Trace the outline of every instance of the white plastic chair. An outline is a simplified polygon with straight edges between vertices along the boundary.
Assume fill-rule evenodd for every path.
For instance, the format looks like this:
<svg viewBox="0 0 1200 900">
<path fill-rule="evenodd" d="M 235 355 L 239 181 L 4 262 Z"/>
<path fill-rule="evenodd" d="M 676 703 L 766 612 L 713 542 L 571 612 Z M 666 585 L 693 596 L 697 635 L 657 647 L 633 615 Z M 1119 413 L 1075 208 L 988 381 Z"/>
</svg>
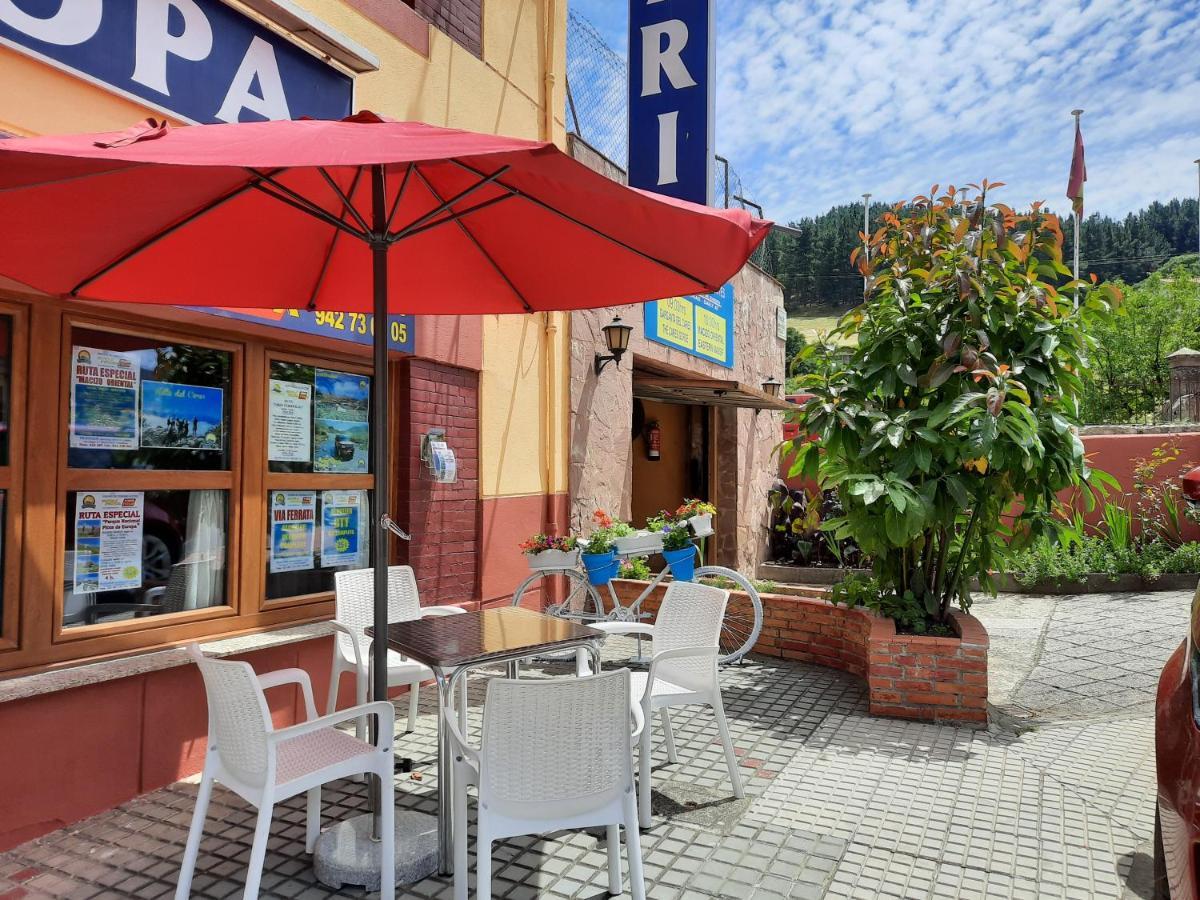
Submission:
<svg viewBox="0 0 1200 900">
<path fill-rule="evenodd" d="M 373 568 L 335 572 L 335 619 L 332 623 L 336 631 L 327 708 L 327 713 L 335 712 L 341 675 L 348 672 L 354 674 L 356 681 L 356 703 L 366 703 L 373 665 L 371 642 L 364 630 L 374 623 L 374 595 Z M 421 607 L 414 571 L 408 566 L 389 566 L 388 571 L 389 595 L 388 622 L 408 621 L 425 617 L 452 615 L 465 612 L 457 607 Z M 420 683 L 435 678 L 431 669 L 388 649 L 388 687 L 409 685 L 407 731 L 413 731 L 418 705 Z M 464 678 L 460 707 L 464 715 L 466 707 L 466 682 Z M 361 720 L 356 729 L 357 737 L 362 737 L 365 729 Z"/>
<path fill-rule="evenodd" d="M 202 672 L 209 709 L 208 741 L 204 767 L 175 896 L 179 900 L 188 898 L 214 781 L 219 782 L 259 809 L 243 896 L 249 900 L 257 897 L 275 803 L 306 791 L 307 795 L 306 851 L 312 853 L 320 831 L 320 786 L 327 782 L 360 774 L 375 774 L 381 782 L 381 830 L 386 836 L 394 832 L 393 740 L 395 711 L 390 702 L 374 702 L 347 709 L 333 715 L 317 717 L 309 675 L 301 669 L 285 669 L 258 676 L 247 662 L 207 659 L 193 643 L 188 650 Z M 308 721 L 282 729 L 274 729 L 264 689 L 291 683 L 298 684 L 303 692 Z M 371 745 L 331 726 L 369 715 L 377 716 L 378 741 Z M 393 842 L 382 841 L 382 872 L 394 871 Z M 394 899 L 394 883 L 385 877 L 382 884 L 382 900 Z"/>
<path fill-rule="evenodd" d="M 659 711 L 669 762 L 676 763 L 678 759 L 668 711 L 671 706 L 708 705 L 713 710 L 735 798 L 743 799 L 744 791 L 722 703 L 717 665 L 720 629 L 729 595 L 727 590 L 692 582 L 672 581 L 668 585 L 654 624 L 623 622 L 600 622 L 588 624 L 609 634 L 649 636 L 653 642 L 651 661 L 647 672 L 634 672 L 631 676 L 632 702 L 639 704 L 646 724 L 640 735 L 639 764 L 639 811 L 642 828 L 650 828 L 651 722 L 655 711 Z M 579 675 L 586 675 L 589 669 L 586 653 L 576 655 Z"/>
<path fill-rule="evenodd" d="M 632 739 L 641 729 L 640 713 L 631 714 L 629 671 L 624 669 L 589 677 L 541 680 L 491 679 L 484 704 L 481 747 L 472 748 L 448 711 L 443 720 L 453 747 L 454 898 L 467 899 L 467 784 L 478 788 L 477 821 L 477 899 L 491 898 L 491 858 L 493 841 L 515 836 L 605 825 L 607 829 L 609 894 L 621 893 L 620 827 L 624 826 L 632 898 L 644 900 L 645 893 L 632 764 Z"/>
</svg>

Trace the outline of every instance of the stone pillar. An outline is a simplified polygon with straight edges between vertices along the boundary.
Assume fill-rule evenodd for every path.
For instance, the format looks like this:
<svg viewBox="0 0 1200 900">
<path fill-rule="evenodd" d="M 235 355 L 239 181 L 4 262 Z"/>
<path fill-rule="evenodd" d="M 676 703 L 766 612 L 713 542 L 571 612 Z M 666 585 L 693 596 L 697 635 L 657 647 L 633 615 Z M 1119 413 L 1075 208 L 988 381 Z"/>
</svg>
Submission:
<svg viewBox="0 0 1200 900">
<path fill-rule="evenodd" d="M 1170 373 L 1169 397 L 1164 412 L 1168 421 L 1180 421 L 1193 422 L 1200 421 L 1200 352 L 1184 347 L 1167 356 Z"/>
</svg>

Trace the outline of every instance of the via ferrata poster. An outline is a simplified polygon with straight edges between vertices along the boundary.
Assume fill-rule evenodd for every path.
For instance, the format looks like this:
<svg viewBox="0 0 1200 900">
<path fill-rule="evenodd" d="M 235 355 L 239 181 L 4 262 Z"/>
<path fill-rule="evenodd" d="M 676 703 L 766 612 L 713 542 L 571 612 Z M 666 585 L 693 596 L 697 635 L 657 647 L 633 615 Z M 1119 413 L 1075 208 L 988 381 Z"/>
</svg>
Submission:
<svg viewBox="0 0 1200 900">
<path fill-rule="evenodd" d="M 293 571 L 314 569 L 314 546 L 316 491 L 273 491 L 272 495 L 271 514 L 270 573 Z"/>
</svg>

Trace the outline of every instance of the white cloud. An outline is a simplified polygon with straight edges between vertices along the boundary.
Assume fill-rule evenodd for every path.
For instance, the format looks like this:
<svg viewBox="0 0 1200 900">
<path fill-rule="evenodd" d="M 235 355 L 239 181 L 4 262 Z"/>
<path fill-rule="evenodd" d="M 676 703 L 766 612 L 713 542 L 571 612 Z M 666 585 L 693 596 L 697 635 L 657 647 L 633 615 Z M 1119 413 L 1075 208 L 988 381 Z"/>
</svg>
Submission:
<svg viewBox="0 0 1200 900">
<path fill-rule="evenodd" d="M 1073 136 L 1069 110 L 1081 105 L 1089 171 L 1087 210 L 1120 215 L 1154 200 L 1194 194 L 1200 139 L 1200 2 L 1099 0 L 1047 3 L 1041 0 L 971 3 L 942 0 L 891 0 L 854 4 L 829 0 L 754 0 L 718 5 L 718 145 L 741 173 L 750 192 L 777 220 L 796 218 L 856 199 L 867 189 L 879 198 L 904 199 L 937 183 L 965 183 L 986 177 L 1007 182 L 1001 198 L 1016 206 L 1039 198 L 1062 210 Z"/>
</svg>

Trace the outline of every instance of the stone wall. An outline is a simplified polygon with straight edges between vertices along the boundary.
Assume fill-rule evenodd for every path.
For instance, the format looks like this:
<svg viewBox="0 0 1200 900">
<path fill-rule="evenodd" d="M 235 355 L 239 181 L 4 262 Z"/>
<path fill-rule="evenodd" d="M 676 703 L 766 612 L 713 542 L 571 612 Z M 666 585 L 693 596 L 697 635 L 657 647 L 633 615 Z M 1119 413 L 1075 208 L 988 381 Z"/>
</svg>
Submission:
<svg viewBox="0 0 1200 900">
<path fill-rule="evenodd" d="M 784 303 L 780 284 L 753 265 L 746 265 L 732 280 L 735 299 L 734 368 L 727 368 L 645 339 L 643 331 L 643 308 L 640 304 L 597 310 L 576 311 L 571 314 L 570 386 L 571 396 L 569 489 L 570 509 L 568 528 L 584 527 L 597 507 L 621 518 L 629 518 L 632 486 L 632 370 L 638 362 L 664 373 L 737 381 L 756 388 L 769 378 L 784 381 L 783 355 L 784 341 L 776 337 L 776 310 Z M 717 533 L 710 545 L 709 560 L 752 574 L 765 556 L 767 544 L 767 492 L 776 471 L 770 455 L 780 440 L 783 413 L 720 407 L 714 418 L 712 500 L 722 511 L 714 523 Z M 619 367 L 609 364 L 598 377 L 593 371 L 594 355 L 605 348 L 602 329 L 616 314 L 633 327 L 629 349 Z M 610 178 L 624 182 L 624 172 L 583 143 L 573 139 L 570 149 L 575 157 Z"/>
</svg>

